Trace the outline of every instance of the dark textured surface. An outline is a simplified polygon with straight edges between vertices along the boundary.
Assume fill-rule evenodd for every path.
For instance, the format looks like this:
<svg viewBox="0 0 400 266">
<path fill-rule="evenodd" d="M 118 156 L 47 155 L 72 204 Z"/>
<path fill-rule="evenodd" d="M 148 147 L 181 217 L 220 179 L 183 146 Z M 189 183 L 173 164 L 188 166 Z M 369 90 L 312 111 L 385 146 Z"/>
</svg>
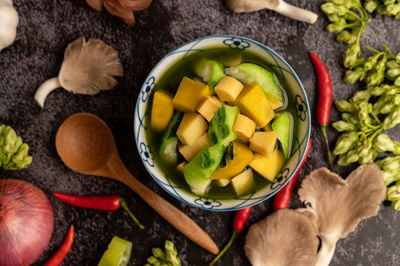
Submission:
<svg viewBox="0 0 400 266">
<path fill-rule="evenodd" d="M 34 160 L 28 169 L 15 172 L 0 170 L 0 178 L 18 178 L 31 182 L 41 188 L 48 195 L 54 209 L 55 223 L 53 236 L 49 247 L 35 265 L 40 265 L 53 254 L 63 240 L 69 224 L 73 223 L 77 229 L 75 242 L 63 265 L 96 265 L 112 236 L 117 235 L 133 242 L 133 254 L 130 265 L 143 265 L 153 246 L 161 246 L 167 238 L 175 242 L 184 265 L 204 265 L 214 257 L 193 244 L 168 224 L 137 196 L 131 190 L 116 182 L 98 177 L 81 175 L 73 172 L 63 165 L 55 150 L 54 139 L 58 126 L 70 115 L 81 111 L 94 113 L 104 119 L 112 129 L 122 158 L 129 170 L 145 184 L 190 216 L 207 231 L 221 248 L 227 241 L 231 230 L 233 213 L 217 213 L 200 210 L 181 203 L 170 196 L 155 183 L 147 173 L 139 158 L 133 138 L 133 114 L 137 95 L 143 81 L 154 65 L 168 52 L 177 46 L 198 37 L 214 34 L 235 34 L 252 38 L 267 45 L 283 56 L 298 74 L 307 92 L 311 106 L 313 121 L 313 148 L 300 176 L 300 180 L 313 169 L 326 165 L 325 151 L 320 133 L 316 124 L 316 77 L 306 51 L 311 50 L 318 54 L 329 68 L 334 88 L 334 100 L 347 98 L 357 89 L 357 85 L 349 85 L 342 82 L 344 71 L 341 65 L 345 46 L 335 42 L 332 35 L 324 31 L 327 21 L 319 9 L 322 0 L 314 1 L 299 0 L 290 2 L 318 13 L 320 17 L 314 25 L 294 21 L 268 10 L 247 14 L 234 14 L 224 8 L 222 1 L 155 0 L 148 9 L 136 13 L 137 24 L 130 28 L 104 11 L 100 13 L 79 6 L 71 1 L 29 1 L 15 0 L 14 4 L 19 13 L 20 18 L 16 43 L 0 52 L 0 122 L 12 125 L 30 146 Z M 34 92 L 42 82 L 57 75 L 67 44 L 82 35 L 102 39 L 118 51 L 125 70 L 125 76 L 119 79 L 119 85 L 113 90 L 93 96 L 73 95 L 59 88 L 49 96 L 42 111 L 33 99 Z M 331 265 L 400 265 L 400 213 L 394 212 L 388 204 L 383 204 L 378 216 L 362 222 L 346 239 L 339 241 Z M 123 211 L 105 212 L 75 208 L 57 201 L 50 193 L 57 192 L 81 194 L 119 194 L 125 198 L 132 209 L 146 227 L 141 232 Z M 399 22 L 388 17 L 375 16 L 363 39 L 363 43 L 376 47 L 383 41 L 395 51 L 399 51 Z M 243 250 L 245 231 L 217 265 L 249 265 Z M 272 201 L 269 200 L 253 208 L 248 224 L 259 220 L 272 212 Z M 335 167 L 334 171 L 345 176 L 356 166 L 343 168 Z M 328 127 L 329 138 L 333 147 L 336 133 Z M 301 206 L 295 194 L 291 203 L 292 207 Z M 331 121 L 338 119 L 338 111 L 332 109 Z"/>
</svg>

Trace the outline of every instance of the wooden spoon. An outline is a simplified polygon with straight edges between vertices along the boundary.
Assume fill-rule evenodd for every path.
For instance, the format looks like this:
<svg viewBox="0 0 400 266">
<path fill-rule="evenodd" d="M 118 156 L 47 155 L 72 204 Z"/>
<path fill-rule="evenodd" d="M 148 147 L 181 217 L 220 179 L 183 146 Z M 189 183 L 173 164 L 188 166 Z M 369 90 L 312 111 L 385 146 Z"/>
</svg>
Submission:
<svg viewBox="0 0 400 266">
<path fill-rule="evenodd" d="M 59 155 L 64 163 L 73 170 L 83 174 L 100 176 L 110 178 L 121 182 L 129 187 L 134 191 L 158 213 L 179 231 L 191 240 L 214 255 L 220 251 L 214 241 L 192 220 L 186 215 L 171 204 L 159 196 L 136 179 L 126 168 L 121 160 L 117 150 L 114 138 L 110 129 L 105 122 L 95 115 L 86 113 L 79 113 L 71 116 L 64 121 L 58 130 L 56 137 L 56 148 Z"/>
</svg>

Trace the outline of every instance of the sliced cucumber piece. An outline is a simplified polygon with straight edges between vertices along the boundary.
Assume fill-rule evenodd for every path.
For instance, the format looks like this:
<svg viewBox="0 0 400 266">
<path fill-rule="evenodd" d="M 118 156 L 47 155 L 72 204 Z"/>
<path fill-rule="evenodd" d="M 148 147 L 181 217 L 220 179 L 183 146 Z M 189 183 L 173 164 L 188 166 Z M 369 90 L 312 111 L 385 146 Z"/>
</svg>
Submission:
<svg viewBox="0 0 400 266">
<path fill-rule="evenodd" d="M 288 112 L 282 112 L 274 119 L 271 126 L 273 131 L 276 133 L 277 138 L 282 146 L 282 150 L 286 159 L 290 155 L 292 143 L 292 134 L 294 126 L 294 121 L 292 115 Z"/>
<path fill-rule="evenodd" d="M 237 106 L 230 106 L 223 104 L 214 115 L 210 123 L 209 128 L 208 135 L 210 142 L 214 144 L 221 143 L 226 146 L 232 141 L 236 139 L 237 137 L 236 133 L 234 133 L 233 128 L 236 118 L 240 111 Z"/>
<path fill-rule="evenodd" d="M 188 164 L 184 166 L 184 176 L 186 181 L 190 187 L 193 193 L 197 195 L 204 195 L 208 190 L 210 186 L 211 180 L 209 178 L 218 166 L 223 158 L 225 150 L 225 145 L 219 143 L 212 146 L 202 149 Z"/>
<path fill-rule="evenodd" d="M 244 83 L 254 82 L 259 84 L 263 90 L 273 109 L 277 109 L 283 106 L 284 102 L 284 97 L 283 92 L 275 78 L 273 73 L 262 67 L 258 65 L 251 63 L 243 63 L 236 67 L 227 68 L 226 73 Z"/>
<path fill-rule="evenodd" d="M 163 136 L 162 141 L 160 147 L 160 159 L 164 162 L 170 164 L 176 164 L 178 155 L 177 152 L 177 148 L 178 138 L 176 134 L 176 132 L 178 128 L 183 116 L 182 112 L 177 111 L 172 118 Z"/>
<path fill-rule="evenodd" d="M 224 69 L 221 63 L 217 62 L 218 61 L 210 60 L 205 58 L 201 58 L 195 65 L 194 70 L 196 74 L 200 77 L 206 82 L 207 82 L 209 87 L 211 91 L 213 91 L 216 85 L 225 75 Z"/>
<path fill-rule="evenodd" d="M 128 265 L 131 254 L 132 247 L 132 243 L 131 242 L 118 237 L 119 236 L 114 236 L 109 245 L 108 244 L 108 248 L 103 255 L 98 265 L 99 266 L 124 266 Z"/>
<path fill-rule="evenodd" d="M 250 192 L 254 189 L 255 185 L 255 183 L 252 169 L 248 168 L 230 180 L 237 196 L 241 196 Z"/>
</svg>

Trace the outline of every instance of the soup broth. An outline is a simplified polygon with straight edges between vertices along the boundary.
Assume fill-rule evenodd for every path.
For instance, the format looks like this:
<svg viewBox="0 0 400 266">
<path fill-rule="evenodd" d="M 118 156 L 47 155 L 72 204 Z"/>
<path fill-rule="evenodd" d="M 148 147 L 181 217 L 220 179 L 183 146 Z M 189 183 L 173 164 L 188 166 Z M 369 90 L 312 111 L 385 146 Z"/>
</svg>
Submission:
<svg viewBox="0 0 400 266">
<path fill-rule="evenodd" d="M 277 114 L 282 111 L 287 111 L 291 113 L 294 119 L 296 116 L 294 97 L 291 95 L 286 82 L 279 71 L 269 62 L 261 58 L 251 51 L 226 48 L 209 48 L 209 49 L 197 51 L 189 54 L 182 59 L 173 64 L 162 76 L 155 85 L 152 96 L 156 90 L 161 90 L 168 93 L 169 95 L 174 96 L 181 81 L 184 76 L 194 78 L 199 77 L 195 74 L 193 66 L 199 59 L 204 58 L 220 61 L 241 56 L 241 62 L 253 63 L 263 67 L 273 73 L 284 93 L 284 105 L 282 108 L 275 110 Z M 164 132 L 157 132 L 150 127 L 150 116 L 153 97 L 151 96 L 146 108 L 145 123 L 146 127 L 147 139 L 155 162 L 164 173 L 171 183 L 186 190 L 188 192 L 193 194 L 181 171 L 177 169 L 176 165 L 169 165 L 161 163 L 159 151 Z M 210 190 L 203 196 L 219 199 L 228 199 L 237 197 L 232 186 L 218 187 L 213 180 Z M 253 171 L 255 184 L 254 192 L 271 183 L 260 175 L 257 172 Z M 178 151 L 178 163 L 185 161 Z M 294 121 L 292 136 L 296 131 L 296 119 Z"/>
</svg>

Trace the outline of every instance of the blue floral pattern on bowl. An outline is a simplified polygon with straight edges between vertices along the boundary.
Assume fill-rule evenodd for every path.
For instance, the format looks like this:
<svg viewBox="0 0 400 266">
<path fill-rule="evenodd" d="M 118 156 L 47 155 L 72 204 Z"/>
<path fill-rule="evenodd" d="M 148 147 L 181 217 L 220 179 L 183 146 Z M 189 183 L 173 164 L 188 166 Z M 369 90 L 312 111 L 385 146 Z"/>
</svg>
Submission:
<svg viewBox="0 0 400 266">
<path fill-rule="evenodd" d="M 222 204 L 221 202 L 214 199 L 203 198 L 201 197 L 196 199 L 195 199 L 194 203 L 200 207 L 204 209 L 211 209 L 220 207 Z"/>
<path fill-rule="evenodd" d="M 284 168 L 286 169 L 281 170 L 278 177 L 277 176 L 276 181 L 271 184 L 271 189 L 273 190 L 285 184 L 288 179 L 290 171 L 288 168 Z"/>
<path fill-rule="evenodd" d="M 223 44 L 224 44 L 231 48 L 241 49 L 242 50 L 250 47 L 250 43 L 242 38 L 238 37 L 234 37 L 230 38 L 223 40 Z"/>
<path fill-rule="evenodd" d="M 307 109 L 306 105 L 304 101 L 301 97 L 300 95 L 296 95 L 295 99 L 296 99 L 295 105 L 297 117 L 303 121 L 307 120 L 306 119 L 307 113 Z"/>
<path fill-rule="evenodd" d="M 154 167 L 154 162 L 153 160 L 150 152 L 147 145 L 143 142 L 141 144 L 140 142 L 139 149 L 140 155 L 143 161 L 144 162 L 150 167 Z"/>
<path fill-rule="evenodd" d="M 146 79 L 139 94 L 136 105 L 134 119 L 134 130 L 137 147 L 141 158 L 148 172 L 158 184 L 170 194 L 179 200 L 195 207 L 207 210 L 218 211 L 232 211 L 252 206 L 261 202 L 271 197 L 275 194 L 290 180 L 297 169 L 307 147 L 311 129 L 309 104 L 303 87 L 299 79 L 293 70 L 276 52 L 264 45 L 258 42 L 245 37 L 228 35 L 216 35 L 200 38 L 184 44 L 172 51 L 161 60 L 153 69 Z M 296 95 L 291 101 L 295 103 L 296 111 L 296 115 L 297 131 L 294 137 L 294 142 L 290 157 L 284 166 L 279 176 L 275 182 L 251 194 L 232 199 L 219 199 L 207 198 L 196 196 L 180 187 L 174 185 L 166 176 L 153 160 L 150 147 L 148 147 L 144 119 L 150 95 L 159 78 L 176 62 L 183 59 L 188 55 L 194 52 L 216 47 L 228 47 L 234 49 L 245 50 L 250 50 L 269 62 L 271 66 L 279 71 L 288 83 L 292 93 L 287 95 Z"/>
</svg>

